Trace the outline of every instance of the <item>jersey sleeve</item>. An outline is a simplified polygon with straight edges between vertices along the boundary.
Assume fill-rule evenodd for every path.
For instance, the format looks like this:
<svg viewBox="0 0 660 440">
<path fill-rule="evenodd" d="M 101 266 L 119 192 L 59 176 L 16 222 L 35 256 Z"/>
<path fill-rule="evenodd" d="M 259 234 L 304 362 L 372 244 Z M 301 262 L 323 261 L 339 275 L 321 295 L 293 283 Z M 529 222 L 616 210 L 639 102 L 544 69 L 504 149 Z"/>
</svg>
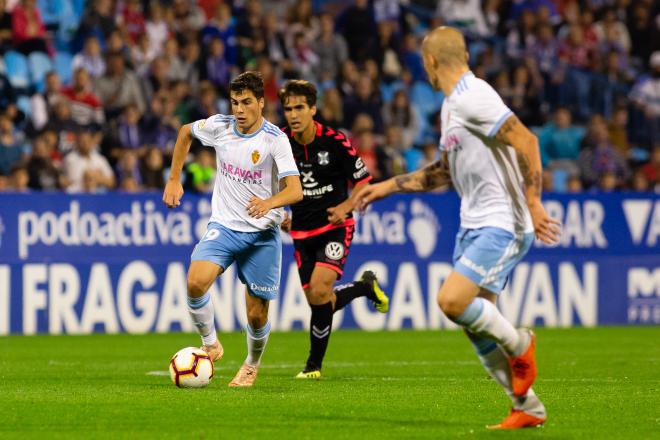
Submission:
<svg viewBox="0 0 660 440">
<path fill-rule="evenodd" d="M 192 123 L 192 135 L 200 141 L 205 146 L 215 147 L 217 143 L 216 141 L 218 136 L 219 131 L 222 127 L 226 127 L 231 121 L 231 116 L 217 114 L 205 119 L 198 120 Z"/>
<path fill-rule="evenodd" d="M 481 82 L 474 90 L 470 90 L 469 96 L 464 99 L 461 106 L 460 111 L 466 126 L 470 129 L 477 132 L 486 137 L 494 137 L 504 123 L 513 113 L 506 105 L 501 98 L 493 88 L 485 82 Z"/>
<path fill-rule="evenodd" d="M 355 185 L 361 183 L 366 183 L 372 178 L 363 160 L 361 159 L 356 150 L 351 143 L 342 133 L 339 133 L 335 138 L 338 144 L 337 147 L 341 161 L 345 176 Z"/>
<path fill-rule="evenodd" d="M 292 175 L 299 175 L 299 174 L 288 137 L 284 133 L 275 138 L 272 149 L 272 155 L 278 171 L 278 179 L 282 179 L 284 177 Z"/>
</svg>

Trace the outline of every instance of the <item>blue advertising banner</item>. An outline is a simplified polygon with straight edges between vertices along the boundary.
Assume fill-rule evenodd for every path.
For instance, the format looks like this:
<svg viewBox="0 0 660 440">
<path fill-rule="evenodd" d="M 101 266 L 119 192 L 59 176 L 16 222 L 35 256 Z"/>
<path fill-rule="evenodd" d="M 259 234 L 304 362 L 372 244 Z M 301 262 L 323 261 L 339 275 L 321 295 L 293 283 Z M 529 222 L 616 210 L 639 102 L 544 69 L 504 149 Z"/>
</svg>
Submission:
<svg viewBox="0 0 660 440">
<path fill-rule="evenodd" d="M 193 330 L 186 309 L 186 272 L 192 248 L 204 233 L 210 212 L 210 197 L 186 195 L 180 208 L 170 211 L 161 203 L 159 194 L 63 195 L 65 194 L 0 194 L 0 334 L 135 332 Z M 660 324 L 660 198 L 656 194 L 620 194 L 546 195 L 544 203 L 549 213 L 563 223 L 561 242 L 552 248 L 536 243 L 526 258 L 515 269 L 498 303 L 504 315 L 519 325 L 568 326 L 592 326 L 602 324 Z M 378 203 L 357 219 L 355 239 L 349 255 L 344 279 L 357 278 L 365 268 L 375 270 L 391 297 L 391 311 L 386 315 L 379 314 L 361 298 L 335 316 L 334 326 L 370 330 L 412 328 L 453 328 L 436 306 L 436 292 L 450 271 L 454 239 L 459 227 L 459 200 L 455 193 L 397 196 Z M 271 307 L 271 322 L 276 330 L 286 330 L 306 327 L 310 313 L 298 278 L 290 237 L 285 233 L 280 297 Z M 216 310 L 216 323 L 221 331 L 235 331 L 245 324 L 244 288 L 231 267 L 211 288 Z"/>
</svg>

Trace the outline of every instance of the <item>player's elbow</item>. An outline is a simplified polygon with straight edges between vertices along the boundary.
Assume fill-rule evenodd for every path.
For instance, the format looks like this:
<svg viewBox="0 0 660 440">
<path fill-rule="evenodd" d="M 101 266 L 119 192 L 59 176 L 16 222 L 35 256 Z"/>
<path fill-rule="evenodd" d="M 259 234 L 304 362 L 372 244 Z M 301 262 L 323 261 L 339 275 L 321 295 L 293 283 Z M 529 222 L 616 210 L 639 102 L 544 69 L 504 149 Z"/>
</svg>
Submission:
<svg viewBox="0 0 660 440">
<path fill-rule="evenodd" d="M 180 128 L 179 133 L 179 137 L 185 139 L 192 139 L 192 123 L 188 123 L 190 124 L 185 124 Z"/>
</svg>

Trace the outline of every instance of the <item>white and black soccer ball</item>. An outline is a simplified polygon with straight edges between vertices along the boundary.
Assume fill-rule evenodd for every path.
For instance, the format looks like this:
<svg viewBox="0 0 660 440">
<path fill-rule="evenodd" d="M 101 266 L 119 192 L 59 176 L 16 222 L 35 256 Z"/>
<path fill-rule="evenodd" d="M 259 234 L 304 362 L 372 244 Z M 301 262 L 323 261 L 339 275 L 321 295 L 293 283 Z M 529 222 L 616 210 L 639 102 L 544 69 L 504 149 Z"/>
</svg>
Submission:
<svg viewBox="0 0 660 440">
<path fill-rule="evenodd" d="M 183 388 L 201 388 L 207 386 L 212 380 L 214 373 L 214 366 L 208 354 L 200 348 L 194 347 L 187 347 L 178 351 L 171 359 L 169 365 L 169 370 L 172 381 L 176 386 Z"/>
</svg>

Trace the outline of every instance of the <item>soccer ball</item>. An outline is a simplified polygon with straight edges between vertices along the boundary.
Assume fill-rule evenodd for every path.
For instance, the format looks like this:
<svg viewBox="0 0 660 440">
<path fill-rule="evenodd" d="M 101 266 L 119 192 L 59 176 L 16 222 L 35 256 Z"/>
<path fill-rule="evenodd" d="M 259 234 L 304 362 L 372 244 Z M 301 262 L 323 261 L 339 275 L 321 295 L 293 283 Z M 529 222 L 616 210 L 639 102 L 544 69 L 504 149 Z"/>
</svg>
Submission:
<svg viewBox="0 0 660 440">
<path fill-rule="evenodd" d="M 214 366 L 208 354 L 200 348 L 192 347 L 187 347 L 178 351 L 171 359 L 169 365 L 169 370 L 172 381 L 176 386 L 183 388 L 200 388 L 208 385 L 213 377 L 214 373 Z"/>
</svg>

